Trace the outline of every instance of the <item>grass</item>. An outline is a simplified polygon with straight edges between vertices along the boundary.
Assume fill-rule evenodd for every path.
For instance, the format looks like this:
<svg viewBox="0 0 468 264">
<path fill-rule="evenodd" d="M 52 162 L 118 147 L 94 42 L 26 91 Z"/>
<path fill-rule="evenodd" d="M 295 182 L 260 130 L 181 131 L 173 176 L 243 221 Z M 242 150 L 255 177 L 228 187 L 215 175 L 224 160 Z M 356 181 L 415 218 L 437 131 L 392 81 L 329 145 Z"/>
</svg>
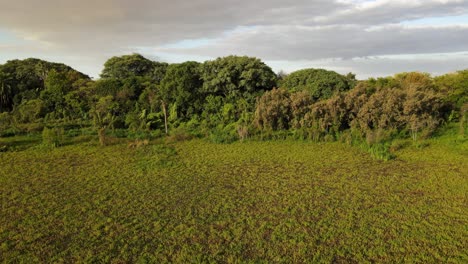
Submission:
<svg viewBox="0 0 468 264">
<path fill-rule="evenodd" d="M 399 149 L 395 159 L 385 162 L 374 159 L 363 150 L 340 143 L 313 143 L 292 141 L 250 142 L 227 144 L 214 144 L 200 139 L 168 144 L 154 142 L 139 148 L 128 148 L 124 141 L 100 148 L 96 139 L 90 142 L 79 140 L 58 148 L 24 147 L 0 153 L 0 193 L 1 199 L 0 232 L 0 259 L 4 262 L 131 262 L 143 263 L 240 262 L 289 263 L 293 262 L 340 263 L 392 262 L 447 263 L 468 263 L 468 156 L 466 140 L 449 145 L 450 138 L 427 141 L 423 148 L 412 146 Z M 0 139 L 0 144 L 25 146 L 38 140 L 26 137 Z"/>
</svg>

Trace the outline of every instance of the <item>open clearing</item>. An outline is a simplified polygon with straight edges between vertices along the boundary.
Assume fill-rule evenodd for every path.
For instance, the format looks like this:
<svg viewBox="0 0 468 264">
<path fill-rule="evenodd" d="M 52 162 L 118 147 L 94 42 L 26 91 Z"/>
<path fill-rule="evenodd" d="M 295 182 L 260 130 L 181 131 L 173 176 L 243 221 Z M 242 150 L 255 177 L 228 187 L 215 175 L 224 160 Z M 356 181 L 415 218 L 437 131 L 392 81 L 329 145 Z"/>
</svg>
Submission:
<svg viewBox="0 0 468 264">
<path fill-rule="evenodd" d="M 425 148 L 406 147 L 398 152 L 398 159 L 387 162 L 377 161 L 359 149 L 339 143 L 311 143 L 290 141 L 237 143 L 226 145 L 209 143 L 200 139 L 167 145 L 156 143 L 130 150 L 125 143 L 100 148 L 85 142 L 54 149 L 32 148 L 15 152 L 0 153 L 0 193 L 1 199 L 0 236 L 0 260 L 8 262 L 267 262 L 411 262 L 468 263 L 468 155 L 466 143 L 456 148 L 433 142 Z"/>
</svg>

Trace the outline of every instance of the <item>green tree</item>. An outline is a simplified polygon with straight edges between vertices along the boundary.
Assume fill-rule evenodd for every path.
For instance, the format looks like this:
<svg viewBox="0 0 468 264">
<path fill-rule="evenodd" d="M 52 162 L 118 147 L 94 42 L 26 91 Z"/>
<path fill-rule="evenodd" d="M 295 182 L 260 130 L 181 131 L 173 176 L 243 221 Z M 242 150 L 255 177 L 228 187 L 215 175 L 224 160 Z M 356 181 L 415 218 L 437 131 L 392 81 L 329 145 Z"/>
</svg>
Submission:
<svg viewBox="0 0 468 264">
<path fill-rule="evenodd" d="M 101 78 L 107 79 L 109 78 L 122 79 L 126 79 L 132 77 L 147 77 L 151 78 L 154 82 L 159 83 L 162 79 L 165 74 L 165 71 L 168 65 L 168 63 L 154 62 L 146 58 L 139 54 L 133 54 L 131 55 L 115 56 L 106 61 L 104 65 L 104 68 L 101 74 Z"/>
<path fill-rule="evenodd" d="M 307 91 L 314 101 L 323 99 L 327 99 L 331 97 L 336 93 L 346 91 L 351 89 L 355 82 L 354 75 L 348 73 L 348 77 L 339 74 L 335 72 L 322 69 L 304 69 L 292 73 L 288 75 L 280 82 L 280 86 L 285 88 L 292 92 L 301 91 Z"/>
<path fill-rule="evenodd" d="M 200 64 L 197 62 L 185 62 L 178 64 L 172 64 L 168 67 L 167 72 L 161 83 L 159 92 L 162 100 L 166 106 L 170 105 L 173 109 L 175 105 L 177 110 L 177 115 L 181 121 L 188 121 L 194 114 L 198 114 L 201 112 L 203 99 L 200 90 L 202 86 L 202 82 L 200 74 Z"/>
<path fill-rule="evenodd" d="M 30 59 L 20 60 L 12 60 L 8 61 L 0 67 L 0 87 L 1 91 L 0 98 L 3 102 L 0 106 L 0 111 L 11 110 L 20 104 L 24 100 L 31 100 L 39 98 L 40 94 L 45 88 L 46 80 L 50 72 L 53 71 L 60 74 L 64 74 L 63 78 L 68 80 L 72 83 L 79 80 L 89 80 L 89 77 L 63 64 L 57 63 L 53 63 L 37 59 L 31 58 Z"/>
<path fill-rule="evenodd" d="M 13 102 L 13 88 L 11 83 L 12 77 L 8 74 L 10 73 L 3 72 L 1 65 L 0 67 L 0 112 L 8 111 L 12 110 Z"/>
<path fill-rule="evenodd" d="M 48 74 L 45 83 L 45 89 L 41 93 L 40 97 L 44 103 L 48 113 L 54 113 L 54 116 L 64 118 L 62 117 L 66 117 L 66 110 L 65 95 L 72 90 L 72 82 L 67 78 L 65 73 L 61 73 L 54 70 L 51 70 Z"/>
<path fill-rule="evenodd" d="M 205 62 L 202 67 L 203 91 L 208 94 L 216 96 L 221 96 L 225 98 L 230 102 L 234 102 L 240 98 L 244 98 L 253 106 L 255 102 L 255 98 L 264 92 L 270 90 L 276 86 L 277 77 L 270 67 L 265 64 L 259 59 L 245 56 L 227 56 L 229 57 L 219 58 L 215 60 Z"/>
<path fill-rule="evenodd" d="M 454 73 L 451 73 L 436 77 L 435 80 L 435 84 L 437 88 L 443 95 L 446 101 L 452 103 L 454 107 L 458 110 L 466 103 L 468 102 L 468 69 L 466 70 L 458 71 Z"/>
</svg>

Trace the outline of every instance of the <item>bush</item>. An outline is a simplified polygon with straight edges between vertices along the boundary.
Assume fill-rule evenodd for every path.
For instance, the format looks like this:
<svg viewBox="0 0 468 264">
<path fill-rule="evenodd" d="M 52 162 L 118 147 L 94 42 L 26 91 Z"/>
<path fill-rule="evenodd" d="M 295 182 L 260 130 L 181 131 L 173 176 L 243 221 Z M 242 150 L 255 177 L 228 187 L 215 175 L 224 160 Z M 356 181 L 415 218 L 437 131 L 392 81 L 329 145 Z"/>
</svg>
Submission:
<svg viewBox="0 0 468 264">
<path fill-rule="evenodd" d="M 210 141 L 214 142 L 215 143 L 231 143 L 236 141 L 239 139 L 239 135 L 237 129 L 237 124 L 233 123 L 226 126 L 224 126 L 220 125 L 210 131 L 209 137 Z"/>
<path fill-rule="evenodd" d="M 166 142 L 169 143 L 184 141 L 192 139 L 194 137 L 183 127 L 178 127 L 176 128 L 175 128 L 170 131 L 170 135 L 166 138 Z"/>
<path fill-rule="evenodd" d="M 326 134 L 323 139 L 325 142 L 333 142 L 335 141 L 335 137 L 334 136 L 330 134 Z"/>
<path fill-rule="evenodd" d="M 249 127 L 244 125 L 238 125 L 237 128 L 237 132 L 240 140 L 242 141 L 249 137 L 250 133 L 249 131 Z"/>
<path fill-rule="evenodd" d="M 386 161 L 394 159 L 396 157 L 390 151 L 388 144 L 380 143 L 376 144 L 368 145 L 367 148 L 368 152 L 370 153 L 372 157 L 382 160 Z"/>
<path fill-rule="evenodd" d="M 62 128 L 50 128 L 45 127 L 42 132 L 42 136 L 43 144 L 49 146 L 55 147 L 62 146 L 64 143 L 64 129 Z"/>
<path fill-rule="evenodd" d="M 350 130 L 346 130 L 342 132 L 338 135 L 338 137 L 339 141 L 348 145 L 352 145 L 353 141 L 353 139 L 352 134 Z"/>
</svg>

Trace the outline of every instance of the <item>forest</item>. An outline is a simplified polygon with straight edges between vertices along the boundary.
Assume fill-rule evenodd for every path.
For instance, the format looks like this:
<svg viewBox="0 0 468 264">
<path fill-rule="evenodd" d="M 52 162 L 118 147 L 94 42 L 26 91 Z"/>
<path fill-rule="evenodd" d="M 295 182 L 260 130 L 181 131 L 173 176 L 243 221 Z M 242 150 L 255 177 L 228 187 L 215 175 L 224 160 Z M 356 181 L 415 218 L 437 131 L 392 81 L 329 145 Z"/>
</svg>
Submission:
<svg viewBox="0 0 468 264">
<path fill-rule="evenodd" d="M 105 145 L 109 137 L 158 138 L 167 135 L 180 139 L 198 137 L 207 138 L 214 142 L 223 143 L 249 139 L 270 139 L 293 138 L 318 142 L 339 140 L 348 143 L 359 142 L 378 150 L 380 157 L 386 159 L 392 157 L 388 150 L 393 140 L 399 138 L 421 139 L 430 137 L 440 128 L 449 123 L 458 122 L 461 135 L 467 134 L 468 84 L 468 69 L 433 77 L 429 74 L 420 72 L 407 72 L 388 77 L 357 80 L 354 74 L 343 75 L 325 69 L 303 69 L 287 74 L 283 72 L 275 74 L 271 68 L 257 58 L 242 56 L 229 56 L 201 63 L 192 61 L 172 64 L 152 61 L 139 54 L 111 57 L 104 65 L 100 78 L 96 80 L 63 64 L 49 62 L 37 59 L 11 60 L 0 66 L 0 136 L 10 136 L 40 132 L 54 145 L 61 145 L 60 139 L 67 130 L 88 128 L 98 135 L 101 144 Z"/>
</svg>

